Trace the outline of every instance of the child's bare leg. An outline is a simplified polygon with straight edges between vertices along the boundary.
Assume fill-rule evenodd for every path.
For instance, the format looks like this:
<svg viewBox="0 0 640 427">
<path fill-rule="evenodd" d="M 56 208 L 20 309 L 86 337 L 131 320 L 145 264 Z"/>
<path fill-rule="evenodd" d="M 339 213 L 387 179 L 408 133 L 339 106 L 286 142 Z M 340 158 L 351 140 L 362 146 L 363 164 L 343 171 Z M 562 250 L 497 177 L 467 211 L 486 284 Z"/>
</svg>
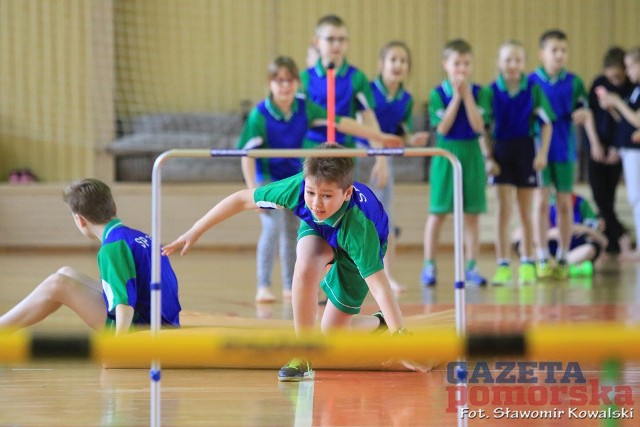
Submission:
<svg viewBox="0 0 640 427">
<path fill-rule="evenodd" d="M 63 305 L 67 306 L 79 315 L 84 322 L 93 329 L 100 329 L 105 325 L 106 311 L 100 282 L 85 275 L 70 267 L 63 267 L 55 273 L 49 276 L 34 289 L 31 293 L 8 312 L 0 317 L 0 327 L 16 327 L 20 328 L 32 325 L 44 319 Z"/>
<path fill-rule="evenodd" d="M 329 300 L 327 303 L 321 322 L 321 328 L 323 333 L 326 334 L 332 331 L 340 329 L 346 329 L 351 327 L 354 315 L 345 313 L 341 311 Z M 358 316 L 359 318 L 355 326 L 359 329 L 367 329 L 372 330 L 376 328 L 380 321 L 375 316 Z"/>
<path fill-rule="evenodd" d="M 521 257 L 524 259 L 533 259 L 533 238 L 534 234 L 532 214 L 532 207 L 534 190 L 531 188 L 518 188 L 516 192 L 520 222 L 522 229 L 522 238 L 520 248 Z"/>
<path fill-rule="evenodd" d="M 511 214 L 511 207 L 512 187 L 507 185 L 495 185 L 496 195 L 498 201 L 497 208 L 496 222 L 497 236 L 495 248 L 497 261 L 508 260 L 510 257 L 509 234 L 509 229 Z"/>
<path fill-rule="evenodd" d="M 464 235 L 465 255 L 466 260 L 476 260 L 479 252 L 479 214 L 464 214 L 464 221 L 465 231 Z"/>
<path fill-rule="evenodd" d="M 550 189 L 547 187 L 536 188 L 534 192 L 533 227 L 534 235 L 534 241 L 537 257 L 539 261 L 546 260 L 548 250 L 547 235 L 549 227 L 549 205 Z"/>
<path fill-rule="evenodd" d="M 620 248 L 620 253 L 618 256 L 618 261 L 623 262 L 640 262 L 640 251 L 634 251 L 632 248 L 632 243 L 629 234 L 625 233 L 618 240 Z"/>
<path fill-rule="evenodd" d="M 557 223 L 560 236 L 559 247 L 558 249 L 563 249 L 564 251 L 568 252 L 571 240 L 573 219 L 573 211 L 572 194 L 568 192 L 559 192 L 556 194 L 557 202 Z M 559 258 L 562 257 L 562 253 Z"/>
<path fill-rule="evenodd" d="M 425 226 L 424 243 L 424 260 L 435 260 L 436 246 L 439 240 L 440 231 L 446 217 L 446 215 L 440 214 L 430 214 L 427 219 Z"/>
<path fill-rule="evenodd" d="M 326 267 L 333 259 L 333 251 L 329 244 L 320 237 L 313 235 L 306 235 L 299 240 L 297 246 L 297 258 L 294 270 L 292 288 L 292 303 L 295 329 L 297 334 L 312 330 L 315 326 L 318 302 L 318 291 L 319 285 L 326 272 Z"/>
<path fill-rule="evenodd" d="M 574 248 L 568 253 L 567 260 L 568 264 L 578 264 L 584 261 L 593 259 L 594 255 L 596 254 L 596 250 L 593 245 L 587 243 Z"/>
</svg>

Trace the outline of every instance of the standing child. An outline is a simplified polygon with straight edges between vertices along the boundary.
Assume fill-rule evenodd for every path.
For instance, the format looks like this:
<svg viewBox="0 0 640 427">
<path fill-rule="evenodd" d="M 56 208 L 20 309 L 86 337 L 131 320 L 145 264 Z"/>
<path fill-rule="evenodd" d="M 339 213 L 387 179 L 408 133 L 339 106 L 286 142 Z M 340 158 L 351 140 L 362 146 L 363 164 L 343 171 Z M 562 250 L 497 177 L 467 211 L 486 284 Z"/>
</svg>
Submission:
<svg viewBox="0 0 640 427">
<path fill-rule="evenodd" d="M 309 100 L 327 108 L 327 70 L 331 63 L 335 69 L 335 114 L 342 116 L 354 118 L 359 115 L 363 124 L 376 131 L 380 129 L 374 110 L 375 104 L 366 74 L 347 62 L 346 57 L 349 39 L 346 24 L 341 18 L 335 15 L 327 15 L 320 18 L 316 25 L 314 43 L 320 57 L 315 64 L 301 73 L 301 90 Z M 388 177 L 388 157 L 376 157 L 374 167 L 372 171 L 372 178 L 380 187 L 384 186 Z M 327 141 L 326 125 L 309 130 L 304 146 L 313 147 Z M 353 138 L 338 131 L 336 135 L 336 142 L 350 148 L 356 146 Z M 374 141 L 376 148 L 380 147 L 378 143 Z"/>
<path fill-rule="evenodd" d="M 302 149 L 305 134 L 312 126 L 326 124 L 327 111 L 311 101 L 296 97 L 299 82 L 298 69 L 294 61 L 288 57 L 281 56 L 275 59 L 268 67 L 268 76 L 270 95 L 253 109 L 249 115 L 238 143 L 238 148 Z M 257 302 L 273 302 L 275 298 L 270 290 L 273 265 L 275 255 L 274 242 L 279 241 L 283 289 L 283 297 L 290 298 L 293 272 L 296 254 L 296 231 L 300 223 L 294 214 L 286 210 L 262 210 L 260 214 L 262 229 L 257 248 Z M 244 178 L 249 189 L 292 176 L 301 171 L 301 160 L 296 158 L 265 158 L 255 159 L 244 156 L 241 161 Z M 383 135 L 364 126 L 349 118 L 344 118 L 337 116 L 337 128 L 345 133 L 371 137 L 377 141 L 382 137 L 382 143 L 392 141 L 399 143 L 400 138 L 389 135 Z"/>
<path fill-rule="evenodd" d="M 436 128 L 437 146 L 455 154 L 461 162 L 463 174 L 463 196 L 465 232 L 464 236 L 466 263 L 465 280 L 476 285 L 486 285 L 486 280 L 479 272 L 476 265 L 476 259 L 479 249 L 479 237 L 478 220 L 479 214 L 486 211 L 486 202 L 485 187 L 486 177 L 483 158 L 478 139 L 484 128 L 484 120 L 477 103 L 481 87 L 468 81 L 472 72 L 473 56 L 471 47 L 465 40 L 457 39 L 446 43 L 443 54 L 443 66 L 448 78 L 430 93 L 429 111 L 431 124 Z M 432 158 L 430 172 L 430 213 L 426 221 L 424 239 L 424 262 L 421 278 L 423 284 L 429 286 L 435 285 L 437 281 L 435 257 L 440 231 L 447 214 L 453 212 L 453 171 L 448 159 L 439 156 Z"/>
<path fill-rule="evenodd" d="M 537 261 L 536 269 L 538 278 L 544 279 L 553 276 L 559 279 L 566 279 L 570 273 L 566 258 L 571 238 L 572 212 L 571 199 L 574 183 L 574 173 L 576 158 L 576 140 L 573 122 L 584 123 L 589 111 L 583 107 L 587 105 L 587 94 L 582 80 L 576 75 L 566 70 L 568 55 L 568 40 L 566 34 L 559 30 L 549 30 L 542 34 L 539 41 L 541 64 L 528 78 L 542 87 L 556 115 L 556 120 L 552 122 L 553 129 L 549 151 L 547 167 L 543 170 L 541 186 L 535 191 L 534 224 L 534 233 Z M 560 235 L 556 258 L 557 264 L 554 268 L 551 264 L 546 237 L 549 226 L 548 216 L 551 185 L 555 186 L 558 216 L 558 227 Z"/>
<path fill-rule="evenodd" d="M 84 179 L 71 184 L 64 192 L 64 201 L 69 205 L 76 226 L 85 237 L 99 240 L 101 244 L 97 257 L 100 274 L 100 279 L 92 278 L 71 267 L 63 267 L 40 283 L 29 295 L 8 312 L 0 317 L 0 327 L 26 327 L 41 321 L 64 305 L 75 311 L 87 325 L 96 330 L 106 329 L 119 334 L 127 333 L 132 326 L 149 325 L 151 321 L 151 240 L 145 233 L 126 227 L 116 216 L 116 206 L 109 187 L 101 181 L 94 179 Z M 179 313 L 181 309 L 178 297 L 178 286 L 176 277 L 167 257 L 161 257 L 162 325 L 179 326 Z"/>
<path fill-rule="evenodd" d="M 633 86 L 626 76 L 624 61 L 625 51 L 618 47 L 612 47 L 606 53 L 603 60 L 603 73 L 594 79 L 589 94 L 589 106 L 592 112 L 595 125 L 596 135 L 588 137 L 591 147 L 591 153 L 588 163 L 588 176 L 593 198 L 605 225 L 604 232 L 608 239 L 607 253 L 619 253 L 624 257 L 629 253 L 631 240 L 624 226 L 619 220 L 615 211 L 616 190 L 619 184 L 622 172 L 622 168 L 615 141 L 620 115 L 613 109 L 605 109 L 600 106 L 597 93 L 604 90 L 616 93 L 623 99 L 630 95 Z"/>
<path fill-rule="evenodd" d="M 599 95 L 600 104 L 605 108 L 614 108 L 621 117 L 616 139 L 622 161 L 623 171 L 627 192 L 628 201 L 631 205 L 634 217 L 636 240 L 636 251 L 627 257 L 631 261 L 640 261 L 640 135 L 636 129 L 640 128 L 640 46 L 627 51 L 624 59 L 628 76 L 634 87 L 629 96 L 623 99 L 614 92 L 602 91 Z"/>
<path fill-rule="evenodd" d="M 429 132 L 419 132 L 412 135 L 413 125 L 413 111 L 414 101 L 412 95 L 404 88 L 404 82 L 411 70 L 411 53 L 407 45 L 401 41 L 391 41 L 382 48 L 379 55 L 378 70 L 379 74 L 375 80 L 370 83 L 375 102 L 375 114 L 381 130 L 387 133 L 403 136 L 407 145 L 420 146 L 426 145 L 429 136 Z M 393 158 L 388 160 L 389 173 L 385 186 L 378 187 L 376 183 L 372 183 L 372 188 L 382 203 L 390 219 L 390 230 L 387 253 L 384 260 L 386 272 L 394 292 L 401 292 L 405 289 L 392 276 L 391 267 L 395 258 L 396 236 L 394 231 L 392 210 L 394 181 Z"/>
<path fill-rule="evenodd" d="M 512 283 L 512 271 L 510 265 L 509 231 L 513 190 L 515 186 L 518 210 L 522 229 L 521 263 L 518 269 L 518 283 L 523 284 L 535 283 L 536 277 L 533 250 L 533 233 L 531 211 L 534 190 L 538 183 L 537 173 L 546 166 L 548 152 L 552 129 L 550 122 L 555 119 L 555 115 L 539 85 L 529 80 L 525 73 L 525 49 L 518 41 L 508 41 L 499 48 L 498 67 L 500 74 L 495 82 L 486 88 L 488 115 L 491 121 L 490 137 L 493 142 L 493 159 L 489 158 L 489 168 L 495 161 L 497 173 L 490 177 L 490 182 L 495 185 L 497 204 L 496 226 L 497 236 L 495 245 L 497 262 L 497 269 L 491 283 L 499 285 L 508 285 Z M 537 151 L 534 140 L 535 120 L 541 121 L 541 145 Z"/>
<path fill-rule="evenodd" d="M 392 333 L 401 335 L 405 333 L 401 312 L 384 271 L 383 260 L 387 245 L 388 219 L 380 203 L 370 189 L 364 185 L 354 181 L 354 160 L 350 158 L 307 158 L 300 174 L 254 189 L 246 189 L 230 195 L 215 206 L 180 237 L 165 247 L 164 253 L 169 254 L 178 249 L 184 254 L 192 247 L 203 233 L 225 220 L 245 210 L 260 208 L 282 208 L 290 210 L 301 219 L 293 284 L 292 301 L 296 334 L 301 335 L 314 329 L 318 307 L 318 284 L 329 297 L 321 322 L 322 331 L 326 333 L 339 328 L 356 327 L 371 330 L 384 326 Z M 296 358 L 284 366 L 278 373 L 280 381 L 296 381 L 314 378 L 309 361 Z M 369 290 L 382 310 L 374 316 L 357 316 Z M 337 144 L 326 144 L 325 148 L 338 149 Z"/>
</svg>

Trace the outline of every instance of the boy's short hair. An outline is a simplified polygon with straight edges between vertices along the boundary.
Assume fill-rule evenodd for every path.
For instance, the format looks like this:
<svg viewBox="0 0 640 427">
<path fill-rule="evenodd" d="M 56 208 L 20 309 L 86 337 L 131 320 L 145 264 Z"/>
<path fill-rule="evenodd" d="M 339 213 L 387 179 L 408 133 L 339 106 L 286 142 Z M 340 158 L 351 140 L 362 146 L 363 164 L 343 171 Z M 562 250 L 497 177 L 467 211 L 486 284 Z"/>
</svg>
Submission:
<svg viewBox="0 0 640 427">
<path fill-rule="evenodd" d="M 299 81 L 299 73 L 298 68 L 295 62 L 291 57 L 285 56 L 278 56 L 268 65 L 267 70 L 267 76 L 269 81 L 273 80 L 277 75 L 280 69 L 283 68 L 287 70 L 291 75 L 294 79 Z"/>
<path fill-rule="evenodd" d="M 558 29 L 552 29 L 546 31 L 540 36 L 539 43 L 539 48 L 544 48 L 547 41 L 552 40 L 556 40 L 567 41 L 568 39 L 567 34 L 562 31 Z"/>
<path fill-rule="evenodd" d="M 346 23 L 339 16 L 330 14 L 324 16 L 319 19 L 316 25 L 316 30 L 326 25 L 338 28 L 346 27 Z"/>
<path fill-rule="evenodd" d="M 63 199 L 69 206 L 73 213 L 81 215 L 93 224 L 106 224 L 116 216 L 116 205 L 109 186 L 100 180 L 90 178 L 86 178 L 72 183 L 63 191 Z"/>
<path fill-rule="evenodd" d="M 338 187 L 345 191 L 354 184 L 355 178 L 355 162 L 353 158 L 349 157 L 309 157 L 304 161 L 303 168 L 303 173 L 304 177 L 313 177 L 319 182 L 336 183 Z M 345 148 L 335 143 L 324 143 L 318 147 L 322 149 L 342 149 Z"/>
<path fill-rule="evenodd" d="M 472 48 L 470 44 L 466 40 L 462 39 L 455 39 L 446 43 L 443 50 L 443 59 L 447 59 L 452 53 L 465 54 L 472 54 Z"/>
<path fill-rule="evenodd" d="M 607 50 L 603 59 L 603 68 L 610 68 L 615 67 L 624 69 L 625 67 L 624 61 L 625 51 L 621 47 L 615 46 Z"/>
</svg>

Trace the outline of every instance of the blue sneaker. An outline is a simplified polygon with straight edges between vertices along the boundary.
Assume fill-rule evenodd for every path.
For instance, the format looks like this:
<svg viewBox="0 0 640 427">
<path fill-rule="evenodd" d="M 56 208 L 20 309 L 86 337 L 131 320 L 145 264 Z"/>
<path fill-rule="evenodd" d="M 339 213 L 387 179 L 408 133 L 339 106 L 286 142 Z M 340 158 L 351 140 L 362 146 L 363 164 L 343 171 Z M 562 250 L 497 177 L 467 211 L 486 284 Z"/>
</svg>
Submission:
<svg viewBox="0 0 640 427">
<path fill-rule="evenodd" d="M 421 274 L 421 281 L 424 286 L 434 286 L 437 281 L 437 275 L 436 268 L 435 264 L 431 263 L 423 267 Z"/>
<path fill-rule="evenodd" d="M 297 382 L 307 380 L 314 380 L 314 373 L 309 362 L 304 359 L 294 358 L 280 369 L 278 375 L 279 381 Z"/>
<path fill-rule="evenodd" d="M 481 275 L 478 270 L 475 267 L 471 269 L 467 269 L 465 272 L 465 281 L 473 284 L 479 286 L 484 286 L 488 283 L 487 282 L 486 278 Z"/>
</svg>

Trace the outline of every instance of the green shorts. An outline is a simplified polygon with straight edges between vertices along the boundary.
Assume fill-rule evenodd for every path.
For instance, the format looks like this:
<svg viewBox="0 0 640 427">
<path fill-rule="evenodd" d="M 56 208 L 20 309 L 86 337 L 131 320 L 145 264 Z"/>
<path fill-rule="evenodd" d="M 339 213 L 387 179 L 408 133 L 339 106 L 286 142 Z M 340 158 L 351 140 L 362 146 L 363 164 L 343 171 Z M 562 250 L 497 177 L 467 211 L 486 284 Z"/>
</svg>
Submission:
<svg viewBox="0 0 640 427">
<path fill-rule="evenodd" d="M 463 184 L 463 209 L 464 213 L 477 214 L 486 212 L 487 208 L 485 189 L 486 185 L 486 175 L 484 167 L 484 163 L 479 145 L 477 141 L 438 141 L 437 146 L 451 152 L 457 156 L 462 166 Z M 430 186 L 430 212 L 436 214 L 445 214 L 453 212 L 453 169 L 448 159 L 442 156 L 434 156 L 431 161 L 429 178 Z"/>
<path fill-rule="evenodd" d="M 358 314 L 361 308 L 369 289 L 367 284 L 353 261 L 343 249 L 339 248 L 332 248 L 334 257 L 329 270 L 321 283 L 321 287 L 333 305 L 341 311 L 348 314 Z M 309 235 L 321 236 L 302 220 L 298 235 L 298 240 L 303 237 Z M 385 246 L 382 253 L 386 252 Z"/>
<path fill-rule="evenodd" d="M 546 168 L 542 172 L 542 179 L 541 181 L 543 186 L 550 186 L 553 184 L 558 192 L 572 193 L 575 179 L 574 175 L 575 171 L 575 162 L 549 162 Z"/>
</svg>

